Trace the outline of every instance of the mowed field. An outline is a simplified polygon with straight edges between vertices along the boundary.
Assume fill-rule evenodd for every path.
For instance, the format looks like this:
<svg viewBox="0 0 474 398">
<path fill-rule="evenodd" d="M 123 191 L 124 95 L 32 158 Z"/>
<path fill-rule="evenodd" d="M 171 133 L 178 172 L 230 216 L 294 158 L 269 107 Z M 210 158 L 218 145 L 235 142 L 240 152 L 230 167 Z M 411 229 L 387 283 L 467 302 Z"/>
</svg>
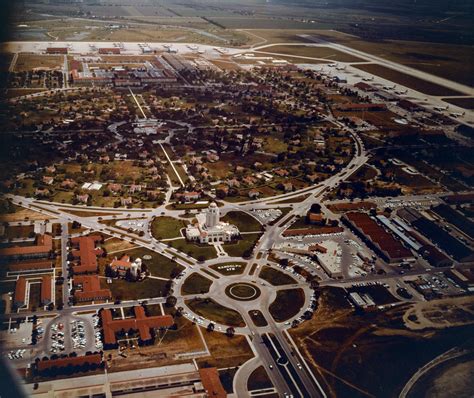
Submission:
<svg viewBox="0 0 474 398">
<path fill-rule="evenodd" d="M 50 55 L 32 54 L 20 53 L 14 67 L 15 72 L 30 71 L 35 68 L 54 69 L 60 69 L 62 66 L 64 61 L 64 57 L 60 55 Z"/>
<path fill-rule="evenodd" d="M 286 54 L 296 56 L 308 57 L 325 59 L 343 62 L 362 62 L 365 60 L 328 47 L 315 47 L 303 45 L 276 45 L 274 46 L 266 47 L 261 50 L 261 52 L 277 53 L 278 54 Z"/>
<path fill-rule="evenodd" d="M 456 91 L 416 77 L 408 75 L 393 69 L 388 68 L 378 64 L 358 64 L 353 66 L 355 67 L 369 73 L 376 75 L 393 82 L 429 95 L 440 96 L 450 96 L 461 95 L 463 94 Z"/>
</svg>

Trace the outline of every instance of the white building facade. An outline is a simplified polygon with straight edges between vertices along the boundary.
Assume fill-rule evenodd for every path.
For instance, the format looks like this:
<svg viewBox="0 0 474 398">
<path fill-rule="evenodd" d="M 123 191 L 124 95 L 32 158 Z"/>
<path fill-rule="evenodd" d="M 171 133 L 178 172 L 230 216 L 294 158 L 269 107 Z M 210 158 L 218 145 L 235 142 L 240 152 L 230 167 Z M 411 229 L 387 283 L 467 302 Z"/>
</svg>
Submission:
<svg viewBox="0 0 474 398">
<path fill-rule="evenodd" d="M 213 202 L 206 211 L 197 215 L 197 223 L 193 225 L 188 225 L 186 229 L 186 238 L 190 241 L 196 241 L 200 243 L 207 243 L 209 244 L 223 242 L 229 242 L 240 235 L 238 228 L 234 225 L 220 221 L 220 211 L 217 205 Z"/>
</svg>

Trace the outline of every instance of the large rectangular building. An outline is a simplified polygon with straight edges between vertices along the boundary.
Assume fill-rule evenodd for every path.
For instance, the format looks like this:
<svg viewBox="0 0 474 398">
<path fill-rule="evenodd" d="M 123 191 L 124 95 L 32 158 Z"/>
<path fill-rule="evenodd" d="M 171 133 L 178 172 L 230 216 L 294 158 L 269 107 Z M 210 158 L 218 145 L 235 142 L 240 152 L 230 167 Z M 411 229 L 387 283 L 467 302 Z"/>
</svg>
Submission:
<svg viewBox="0 0 474 398">
<path fill-rule="evenodd" d="M 411 251 L 406 248 L 366 213 L 356 212 L 349 212 L 343 216 L 343 220 L 353 228 L 358 235 L 389 263 L 396 262 L 413 257 Z"/>
<path fill-rule="evenodd" d="M 0 250 L 0 255 L 8 259 L 9 261 L 14 260 L 18 261 L 31 259 L 46 258 L 50 256 L 53 248 L 52 241 L 52 237 L 49 235 L 43 234 L 45 235 L 38 235 L 35 241 L 35 245 L 31 246 L 15 246 L 3 249 Z"/>
<path fill-rule="evenodd" d="M 117 342 L 116 334 L 123 330 L 127 331 L 131 329 L 138 330 L 140 337 L 140 342 L 145 344 L 153 340 L 151 329 L 167 328 L 171 327 L 174 323 L 172 316 L 168 315 L 160 316 L 147 316 L 143 307 L 141 306 L 135 306 L 134 309 L 135 318 L 119 319 L 113 319 L 111 311 L 109 309 L 105 309 L 100 312 L 101 321 L 102 321 L 104 344 L 105 347 L 111 347 L 116 346 Z"/>
</svg>

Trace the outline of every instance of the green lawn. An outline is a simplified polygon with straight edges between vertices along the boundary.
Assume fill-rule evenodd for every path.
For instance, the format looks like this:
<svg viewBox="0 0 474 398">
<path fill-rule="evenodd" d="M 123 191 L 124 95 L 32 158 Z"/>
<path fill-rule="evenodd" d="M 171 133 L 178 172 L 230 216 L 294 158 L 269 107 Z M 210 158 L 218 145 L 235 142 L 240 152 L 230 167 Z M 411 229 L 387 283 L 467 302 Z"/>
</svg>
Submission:
<svg viewBox="0 0 474 398">
<path fill-rule="evenodd" d="M 184 239 L 173 240 L 168 242 L 172 247 L 197 259 L 202 256 L 206 260 L 210 259 L 217 258 L 217 253 L 213 246 L 210 246 L 206 244 L 204 245 L 188 242 Z"/>
<path fill-rule="evenodd" d="M 296 283 L 296 280 L 284 273 L 276 269 L 272 268 L 268 266 L 264 266 L 261 271 L 259 275 L 260 278 L 265 280 L 271 284 L 275 286 L 279 286 L 284 285 Z"/>
<path fill-rule="evenodd" d="M 240 314 L 236 311 L 232 309 L 223 306 L 212 300 L 212 299 L 207 298 L 205 299 L 197 299 L 189 300 L 185 302 L 192 311 L 201 316 L 207 319 L 226 325 L 236 327 L 241 327 L 246 326 Z"/>
<path fill-rule="evenodd" d="M 210 266 L 210 268 L 224 275 L 233 275 L 242 274 L 245 269 L 246 265 L 246 263 L 242 262 L 225 262 L 223 263 L 215 264 Z"/>
<path fill-rule="evenodd" d="M 164 216 L 165 217 L 158 217 L 154 218 L 151 225 L 151 229 L 153 237 L 159 240 L 163 239 L 167 239 L 174 238 L 182 236 L 180 232 L 181 229 L 186 227 L 186 221 L 177 219 L 176 218 Z"/>
<path fill-rule="evenodd" d="M 261 235 L 261 233 L 250 234 L 242 235 L 240 239 L 235 242 L 231 243 L 224 244 L 223 247 L 224 251 L 226 251 L 229 256 L 234 257 L 242 257 L 246 251 L 253 248 L 257 242 Z"/>
<path fill-rule="evenodd" d="M 138 248 L 122 253 L 120 253 L 129 255 L 133 259 L 138 257 L 142 259 L 143 263 L 147 266 L 149 271 L 150 271 L 151 275 L 164 278 L 174 278 L 185 268 L 170 259 L 160 254 L 145 248 Z M 146 260 L 142 258 L 147 255 L 152 256 L 151 260 Z"/>
<path fill-rule="evenodd" d="M 113 299 L 118 300 L 124 300 L 143 299 L 157 297 L 162 297 L 167 295 L 168 290 L 166 286 L 168 282 L 161 280 L 146 278 L 145 280 L 138 282 L 131 282 L 121 279 L 113 279 L 113 283 L 107 284 L 105 279 L 101 279 L 101 283 L 102 287 L 107 288 L 111 290 Z"/>
<path fill-rule="evenodd" d="M 232 211 L 227 213 L 223 218 L 222 216 L 222 221 L 227 222 L 234 225 L 238 228 L 240 232 L 249 232 L 262 231 L 263 229 L 260 223 L 254 217 L 243 212 L 237 211 Z"/>
<path fill-rule="evenodd" d="M 182 286 L 181 290 L 181 294 L 185 295 L 196 294 L 200 294 L 207 293 L 212 283 L 211 280 L 197 273 L 193 273 L 187 278 Z"/>
<path fill-rule="evenodd" d="M 297 288 L 299 289 L 292 289 L 282 290 L 278 291 L 275 301 L 270 305 L 269 310 L 270 314 L 272 315 L 276 322 L 283 322 L 289 319 L 297 314 L 303 306 L 304 304 L 305 297 L 303 289 Z"/>
</svg>

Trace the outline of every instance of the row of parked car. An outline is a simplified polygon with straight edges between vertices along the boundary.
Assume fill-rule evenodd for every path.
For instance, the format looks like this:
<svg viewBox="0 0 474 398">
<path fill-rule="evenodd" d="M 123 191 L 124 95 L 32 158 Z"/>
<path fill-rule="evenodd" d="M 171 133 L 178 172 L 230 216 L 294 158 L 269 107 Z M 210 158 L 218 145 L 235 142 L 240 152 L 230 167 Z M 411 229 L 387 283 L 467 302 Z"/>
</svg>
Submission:
<svg viewBox="0 0 474 398">
<path fill-rule="evenodd" d="M 51 333 L 51 346 L 50 351 L 53 353 L 63 352 L 65 349 L 64 341 L 65 339 L 63 329 L 64 327 L 62 323 L 56 323 L 51 326 L 52 335 Z"/>
<path fill-rule="evenodd" d="M 26 351 L 26 349 L 19 349 L 16 351 L 10 351 L 7 355 L 10 360 L 18 359 L 23 358 L 23 356 Z"/>
</svg>

